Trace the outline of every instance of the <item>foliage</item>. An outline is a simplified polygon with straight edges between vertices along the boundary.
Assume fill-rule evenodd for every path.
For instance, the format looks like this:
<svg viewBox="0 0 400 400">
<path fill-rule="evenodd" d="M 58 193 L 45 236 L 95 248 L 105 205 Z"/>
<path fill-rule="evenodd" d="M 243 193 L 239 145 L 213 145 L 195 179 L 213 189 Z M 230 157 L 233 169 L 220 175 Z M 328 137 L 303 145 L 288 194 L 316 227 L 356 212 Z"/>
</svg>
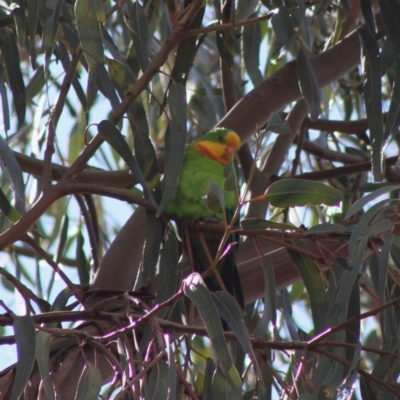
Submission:
<svg viewBox="0 0 400 400">
<path fill-rule="evenodd" d="M 0 6 L 0 90 L 3 128 L 0 138 L 0 235 L 2 292 L 0 324 L 4 329 L 1 346 L 13 344 L 18 360 L 0 373 L 1 398 L 17 399 L 24 394 L 31 398 L 123 398 L 298 398 L 399 398 L 399 300 L 400 232 L 397 227 L 399 170 L 397 161 L 400 118 L 400 2 L 396 0 L 323 0 L 203 1 L 66 0 L 4 2 Z M 231 170 L 230 185 L 238 185 L 239 206 L 235 217 L 241 225 L 182 221 L 187 230 L 224 232 L 223 245 L 233 231 L 242 237 L 236 256 L 247 307 L 244 315 L 228 292 L 210 292 L 199 273 L 191 271 L 192 256 L 180 250 L 188 232 L 179 231 L 162 211 L 175 192 L 186 144 L 216 126 L 234 129 L 244 143 L 238 155 L 237 172 Z M 211 186 L 209 197 L 220 201 L 220 188 Z M 221 246 L 217 258 L 223 257 L 227 247 Z"/>
</svg>

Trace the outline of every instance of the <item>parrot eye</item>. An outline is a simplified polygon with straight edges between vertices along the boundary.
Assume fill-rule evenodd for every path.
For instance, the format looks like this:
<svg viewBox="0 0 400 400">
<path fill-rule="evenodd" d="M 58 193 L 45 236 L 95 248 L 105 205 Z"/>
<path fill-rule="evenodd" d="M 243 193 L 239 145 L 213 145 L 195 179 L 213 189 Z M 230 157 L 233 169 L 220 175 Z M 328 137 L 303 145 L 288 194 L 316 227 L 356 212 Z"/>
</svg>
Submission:
<svg viewBox="0 0 400 400">
<path fill-rule="evenodd" d="M 222 136 L 219 136 L 218 139 L 220 142 L 223 142 L 223 140 Z"/>
</svg>

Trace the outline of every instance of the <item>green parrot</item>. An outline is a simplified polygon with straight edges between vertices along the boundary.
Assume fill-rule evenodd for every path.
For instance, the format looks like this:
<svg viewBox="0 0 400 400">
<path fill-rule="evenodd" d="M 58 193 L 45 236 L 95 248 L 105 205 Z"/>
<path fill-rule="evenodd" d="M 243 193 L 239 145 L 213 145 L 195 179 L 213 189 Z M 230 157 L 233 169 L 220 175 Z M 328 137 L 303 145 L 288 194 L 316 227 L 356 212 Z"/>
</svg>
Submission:
<svg viewBox="0 0 400 400">
<path fill-rule="evenodd" d="M 165 210 L 168 215 L 175 219 L 185 218 L 195 220 L 207 220 L 212 219 L 223 220 L 223 215 L 212 212 L 203 199 L 207 192 L 210 181 L 214 181 L 222 188 L 225 199 L 226 215 L 227 220 L 229 224 L 237 207 L 237 200 L 235 192 L 224 190 L 224 169 L 232 160 L 241 143 L 239 137 L 234 131 L 223 128 L 216 128 L 187 146 L 176 195 L 174 199 L 168 203 Z M 234 256 L 234 251 L 230 250 L 218 267 L 222 280 L 228 292 L 234 296 L 242 309 L 244 309 L 244 300 Z M 205 271 L 211 266 L 202 246 L 198 233 L 190 231 L 189 235 L 195 263 L 198 270 Z M 207 232 L 203 233 L 211 255 L 215 259 L 223 235 L 219 232 Z M 211 277 L 205 280 L 211 290 L 219 290 L 216 280 Z M 230 242 L 237 241 L 237 238 L 230 237 Z"/>
</svg>

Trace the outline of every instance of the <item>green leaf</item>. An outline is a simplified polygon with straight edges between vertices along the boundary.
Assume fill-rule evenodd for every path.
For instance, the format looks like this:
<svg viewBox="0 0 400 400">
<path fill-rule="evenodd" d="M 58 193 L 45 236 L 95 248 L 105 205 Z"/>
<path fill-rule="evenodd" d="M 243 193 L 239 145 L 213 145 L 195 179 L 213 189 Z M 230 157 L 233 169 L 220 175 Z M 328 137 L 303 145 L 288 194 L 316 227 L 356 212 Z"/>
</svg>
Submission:
<svg viewBox="0 0 400 400">
<path fill-rule="evenodd" d="M 383 134 L 383 123 L 381 103 L 382 103 L 381 82 L 382 68 L 379 47 L 374 38 L 366 29 L 360 29 L 359 33 L 362 39 L 363 45 L 363 92 L 367 118 L 369 124 L 370 138 L 372 149 L 372 170 L 374 181 L 381 181 L 383 178 L 383 160 L 382 156 L 384 143 Z"/>
<path fill-rule="evenodd" d="M 198 41 L 198 36 L 193 36 L 183 40 L 179 42 L 178 49 L 176 55 L 174 65 L 171 74 L 171 78 L 169 82 L 169 86 L 174 82 L 185 84 L 188 78 L 190 71 L 193 66 L 193 61 L 196 54 Z M 191 23 L 191 29 L 195 29 L 200 28 L 203 20 L 205 9 L 205 3 L 197 12 L 194 18 Z"/>
<path fill-rule="evenodd" d="M 75 257 L 77 264 L 77 269 L 80 281 L 81 284 L 85 284 L 89 283 L 90 279 L 90 278 L 87 259 L 84 250 L 85 239 L 80 229 L 77 235 Z"/>
<path fill-rule="evenodd" d="M 309 296 L 314 325 L 314 334 L 318 333 L 322 331 L 326 328 L 327 316 L 326 311 L 329 305 L 324 281 L 321 275 L 321 271 L 315 261 L 310 257 L 304 255 L 288 248 L 288 251 L 296 266 L 301 276 Z M 294 240 L 293 244 L 298 247 L 304 249 L 308 249 L 301 240 Z"/>
<path fill-rule="evenodd" d="M 146 216 L 146 236 L 140 268 L 140 274 L 138 275 L 138 279 L 134 286 L 139 289 L 141 286 L 146 285 L 153 279 L 156 273 L 156 266 L 158 262 L 164 227 L 164 223 L 162 219 L 155 216 L 154 212 L 150 211 L 147 211 Z"/>
<path fill-rule="evenodd" d="M 166 300 L 175 294 L 179 281 L 179 277 L 180 273 L 178 265 L 179 258 L 178 249 L 178 244 L 174 233 L 169 232 L 167 238 L 162 248 L 160 260 L 158 284 L 155 300 L 155 304 L 159 304 Z M 158 313 L 159 317 L 163 318 L 168 310 L 166 307 Z"/>
<path fill-rule="evenodd" d="M 14 153 L 8 145 L 6 141 L 0 136 L 0 160 L 2 168 L 7 172 L 13 188 L 14 190 L 15 208 L 20 214 L 24 214 L 26 212 L 25 203 L 25 186 L 22 171 L 20 166 L 16 158 Z"/>
<path fill-rule="evenodd" d="M 36 335 L 36 358 L 43 384 L 46 395 L 49 400 L 55 400 L 54 388 L 50 373 L 49 360 L 51 337 L 49 333 L 42 331 L 38 331 Z"/>
<path fill-rule="evenodd" d="M 234 365 L 232 365 L 230 369 L 225 373 L 219 368 L 217 368 L 214 374 L 212 384 L 212 398 L 220 400 L 226 399 L 227 400 L 242 400 L 242 382 L 239 374 Z"/>
<path fill-rule="evenodd" d="M 251 360 L 259 377 L 261 372 L 255 356 L 251 342 L 250 342 L 247 329 L 243 319 L 243 316 L 239 308 L 235 299 L 228 293 L 223 291 L 220 291 L 215 293 L 214 301 L 220 315 L 226 322 L 232 330 L 244 350 L 248 355 Z"/>
<path fill-rule="evenodd" d="M 370 223 L 373 219 L 375 224 L 379 223 L 379 213 L 381 216 L 384 211 L 393 206 L 397 199 L 390 200 L 386 199 L 375 204 L 365 212 L 354 227 L 351 236 L 349 240 L 349 252 L 350 254 L 348 260 L 349 265 L 355 265 L 355 261 L 358 253 L 360 251 L 357 247 L 357 243 L 364 240 L 368 240 L 366 236 L 370 227 Z"/>
<path fill-rule="evenodd" d="M 139 99 L 129 106 L 128 113 L 132 131 L 133 132 L 135 156 L 140 167 L 144 175 L 146 182 L 151 190 L 159 187 L 160 179 L 160 175 L 155 150 L 149 136 L 149 128 L 145 111 L 142 103 Z"/>
<path fill-rule="evenodd" d="M 207 357 L 206 362 L 206 368 L 205 373 L 203 390 L 202 397 L 203 400 L 211 400 L 213 399 L 212 394 L 212 380 L 215 368 L 215 365 L 213 361 L 210 357 Z"/>
<path fill-rule="evenodd" d="M 25 120 L 26 106 L 26 93 L 24 81 L 22 75 L 18 48 L 17 47 L 15 38 L 12 30 L 7 29 L 2 39 L 1 44 L 2 54 L 8 56 L 3 57 L 6 68 L 7 75 L 13 98 L 18 121 L 18 128 L 21 128 Z"/>
<path fill-rule="evenodd" d="M 87 111 L 87 102 L 85 94 L 83 89 L 76 74 L 75 74 L 72 80 L 72 85 L 77 96 L 79 100 L 83 110 Z M 64 43 L 60 42 L 57 44 L 58 54 L 65 72 L 67 73 L 68 69 L 70 65 L 69 53 Z"/>
<path fill-rule="evenodd" d="M 26 47 L 25 46 L 26 28 L 25 5 L 25 1 L 23 0 L 18 0 L 15 2 L 19 5 L 14 8 L 13 13 L 14 18 L 15 22 L 19 45 L 22 48 Z"/>
<path fill-rule="evenodd" d="M 0 65 L 0 91 L 2 107 L 2 116 L 4 128 L 4 130 L 7 136 L 7 133 L 10 129 L 10 114 L 8 102 L 8 97 L 6 88 L 5 83 L 5 71 L 2 65 Z"/>
<path fill-rule="evenodd" d="M 243 57 L 247 73 L 249 76 L 254 86 L 256 86 L 263 81 L 263 77 L 260 71 L 259 67 L 260 61 L 260 57 L 261 31 L 260 24 L 246 25 L 243 31 Z"/>
<path fill-rule="evenodd" d="M 44 66 L 39 66 L 33 75 L 30 79 L 26 87 L 26 96 L 28 100 L 32 101 L 34 97 L 40 94 L 45 85 L 45 81 Z"/>
<path fill-rule="evenodd" d="M 264 298 L 264 310 L 261 318 L 256 328 L 252 334 L 257 338 L 262 338 L 266 335 L 269 323 L 272 322 L 273 326 L 276 326 L 276 317 L 277 301 L 276 296 L 275 277 L 274 270 L 272 262 L 269 258 L 264 257 L 261 259 L 264 278 L 265 291 Z"/>
<path fill-rule="evenodd" d="M 392 43 L 395 55 L 399 56 L 400 52 L 400 22 L 399 18 L 400 12 L 400 4 L 398 1 L 388 0 L 380 0 L 379 4 L 380 12 L 385 23 L 388 35 Z"/>
<path fill-rule="evenodd" d="M 109 74 L 112 81 L 115 86 L 116 87 L 121 98 L 125 95 L 127 90 L 132 86 L 133 86 L 136 80 L 132 70 L 131 69 L 128 64 L 122 63 L 121 61 L 112 59 L 107 57 L 106 59 L 108 66 Z"/>
<path fill-rule="evenodd" d="M 142 71 L 146 70 L 149 63 L 149 39 L 146 14 L 142 5 L 136 0 L 130 7 L 129 16 L 129 26 L 132 33 L 132 39 L 133 43 L 136 53 L 137 59 Z"/>
<path fill-rule="evenodd" d="M 98 8 L 102 6 L 102 0 L 77 0 L 75 4 L 75 13 L 78 32 L 85 58 L 89 67 L 89 72 L 95 72 L 99 66 L 104 64 L 104 58 L 103 43 L 101 29 L 97 16 Z"/>
<path fill-rule="evenodd" d="M 300 90 L 306 103 L 308 107 L 309 112 L 311 121 L 315 121 L 318 117 L 320 113 L 320 102 L 321 102 L 318 85 L 314 71 L 313 67 L 309 58 L 304 51 L 302 46 L 300 48 L 297 59 L 297 73 L 299 81 Z"/>
<path fill-rule="evenodd" d="M 168 363 L 169 377 L 168 375 L 169 380 L 168 387 L 168 395 L 167 400 L 171 399 L 172 400 L 177 399 L 177 375 L 176 371 L 177 365 L 175 359 L 175 351 L 174 353 L 175 348 L 170 343 L 167 349 Z M 166 335 L 169 337 L 169 334 Z"/>
<path fill-rule="evenodd" d="M 101 389 L 101 374 L 98 368 L 96 368 L 92 363 L 87 363 L 84 368 L 81 375 L 78 383 L 77 390 L 75 397 L 75 400 L 97 400 Z"/>
<path fill-rule="evenodd" d="M 56 39 L 57 32 L 59 28 L 59 20 L 64 0 L 55 0 L 51 2 L 46 2 L 46 7 L 51 6 L 52 12 L 43 25 L 43 46 L 45 50 L 45 55 L 46 59 L 50 59 Z"/>
<path fill-rule="evenodd" d="M 152 194 L 149 190 L 146 183 L 142 172 L 126 141 L 119 130 L 114 124 L 107 120 L 102 120 L 98 125 L 98 131 L 102 138 L 110 144 L 118 153 L 127 164 L 141 185 L 146 196 L 153 204 L 156 208 L 156 204 Z"/>
<path fill-rule="evenodd" d="M 13 222 L 17 222 L 21 217 L 21 216 L 10 203 L 1 188 L 0 189 L 0 209 L 4 214 L 8 218 Z"/>
<path fill-rule="evenodd" d="M 175 198 L 176 193 L 179 183 L 179 179 L 184 157 L 187 131 L 186 123 L 187 119 L 186 89 L 182 84 L 174 83 L 170 87 L 168 93 L 168 104 L 171 120 L 170 129 L 167 129 L 166 136 L 166 163 L 163 183 L 162 186 L 162 198 L 157 211 L 157 217 L 161 214 L 168 202 Z"/>
<path fill-rule="evenodd" d="M 265 199 L 270 202 L 273 206 L 283 208 L 288 207 L 325 204 L 330 206 L 338 204 L 342 199 L 342 193 L 338 190 L 330 187 L 322 183 L 299 179 L 283 179 L 272 184 L 266 192 Z"/>
<path fill-rule="evenodd" d="M 221 214 L 225 216 L 225 199 L 223 191 L 221 187 L 214 181 L 210 181 L 208 185 L 207 192 L 203 199 L 206 203 L 208 208 L 215 214 Z"/>
<path fill-rule="evenodd" d="M 391 97 L 390 104 L 386 121 L 385 125 L 384 140 L 387 140 L 392 133 L 394 135 L 398 133 L 400 125 L 400 53 L 398 53 L 397 59 L 395 67 L 395 75 L 393 84 Z"/>
<path fill-rule="evenodd" d="M 222 370 L 227 374 L 232 366 L 232 362 L 226 342 L 223 333 L 221 322 L 218 316 L 218 313 L 209 291 L 205 285 L 199 273 L 191 273 L 183 282 L 183 290 L 185 295 L 194 303 L 205 326 Z"/>
<path fill-rule="evenodd" d="M 285 45 L 295 36 L 295 32 L 293 22 L 289 10 L 284 6 L 280 4 L 278 13 L 274 13 L 271 19 L 271 24 L 277 39 L 277 41 L 284 45 Z"/>
<path fill-rule="evenodd" d="M 381 196 L 391 192 L 391 191 L 398 190 L 400 186 L 396 185 L 388 185 L 378 189 L 373 191 L 373 192 L 358 199 L 351 207 L 347 212 L 345 218 L 346 219 L 348 219 L 354 215 L 359 211 L 360 211 L 370 202 L 376 199 Z"/>
<path fill-rule="evenodd" d="M 34 365 L 35 358 L 36 336 L 34 324 L 33 320 L 31 316 L 24 316 L 20 317 L 16 317 L 13 324 L 17 354 L 17 364 L 13 388 L 10 400 L 17 400 L 24 390 L 29 378 Z"/>
<path fill-rule="evenodd" d="M 165 399 L 169 399 L 169 369 L 166 360 L 161 360 L 152 368 L 149 375 L 147 379 L 146 385 L 144 389 L 145 393 L 145 398 L 149 400 Z"/>
<path fill-rule="evenodd" d="M 37 25 L 39 14 L 39 0 L 30 0 L 28 3 L 28 22 L 29 40 L 30 44 L 29 46 L 30 50 L 31 64 L 33 69 L 35 69 L 36 59 L 36 33 Z"/>
<path fill-rule="evenodd" d="M 360 1 L 361 11 L 363 16 L 370 31 L 371 32 L 375 33 L 376 31 L 374 13 L 372 2 L 369 0 L 362 0 Z"/>
<path fill-rule="evenodd" d="M 314 234 L 318 232 L 333 232 L 342 233 L 347 232 L 347 227 L 343 226 L 343 225 L 327 223 L 322 223 L 324 224 L 319 224 L 309 228 L 307 232 L 307 233 Z"/>
<path fill-rule="evenodd" d="M 220 31 L 216 31 L 216 41 L 219 54 L 221 59 L 225 61 L 228 67 L 232 72 L 234 68 L 234 61 L 233 56 L 227 45 L 224 33 Z"/>
<path fill-rule="evenodd" d="M 267 126 L 264 130 L 269 131 L 279 134 L 289 135 L 292 136 L 293 134 L 287 121 L 286 120 L 282 122 L 282 118 L 277 114 L 273 112 L 271 112 L 270 117 L 269 117 Z"/>
<path fill-rule="evenodd" d="M 268 220 L 261 219 L 257 218 L 248 218 L 240 220 L 240 224 L 243 230 L 252 230 L 273 229 L 285 231 L 287 230 L 292 231 L 302 231 L 302 229 L 288 223 L 280 223 Z"/>
</svg>

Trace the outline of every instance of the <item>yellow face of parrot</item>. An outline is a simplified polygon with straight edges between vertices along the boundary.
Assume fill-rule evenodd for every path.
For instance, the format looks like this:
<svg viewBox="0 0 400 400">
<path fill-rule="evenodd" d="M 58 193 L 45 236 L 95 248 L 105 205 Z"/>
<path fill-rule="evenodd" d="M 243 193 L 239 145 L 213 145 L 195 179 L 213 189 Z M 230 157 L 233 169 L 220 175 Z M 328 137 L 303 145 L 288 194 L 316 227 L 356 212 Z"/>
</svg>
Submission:
<svg viewBox="0 0 400 400">
<path fill-rule="evenodd" d="M 193 143 L 194 148 L 199 152 L 205 154 L 211 159 L 225 166 L 231 161 L 237 151 L 239 150 L 241 143 L 239 136 L 233 131 L 226 130 L 221 128 L 222 129 L 217 129 L 206 135 L 202 138 Z"/>
</svg>

